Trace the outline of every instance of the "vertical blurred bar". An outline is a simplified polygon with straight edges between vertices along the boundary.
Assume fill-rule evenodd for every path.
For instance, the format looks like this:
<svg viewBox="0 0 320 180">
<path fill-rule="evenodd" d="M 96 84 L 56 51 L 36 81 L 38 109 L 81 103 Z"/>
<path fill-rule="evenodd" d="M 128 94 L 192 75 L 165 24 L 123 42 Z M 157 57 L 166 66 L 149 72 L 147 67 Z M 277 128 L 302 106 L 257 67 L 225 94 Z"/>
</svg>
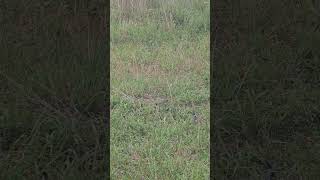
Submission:
<svg viewBox="0 0 320 180">
<path fill-rule="evenodd" d="M 319 102 L 320 97 L 319 90 L 320 55 L 318 50 L 319 44 L 319 14 L 320 10 L 318 1 L 296 1 L 256 0 L 242 1 L 215 1 L 213 9 L 212 29 L 213 37 L 211 44 L 211 102 L 212 126 L 211 131 L 212 179 L 264 179 L 268 180 L 283 179 L 317 179 L 319 175 L 320 156 L 318 152 L 320 142 L 319 133 L 320 126 L 319 119 Z"/>
<path fill-rule="evenodd" d="M 2 0 L 0 4 L 0 154 L 0 179 L 84 179 L 103 179 L 108 178 L 108 121 L 109 82 L 108 42 L 109 35 L 108 22 L 108 1 L 100 0 L 89 1 L 79 0 L 46 1 L 36 0 Z"/>
</svg>

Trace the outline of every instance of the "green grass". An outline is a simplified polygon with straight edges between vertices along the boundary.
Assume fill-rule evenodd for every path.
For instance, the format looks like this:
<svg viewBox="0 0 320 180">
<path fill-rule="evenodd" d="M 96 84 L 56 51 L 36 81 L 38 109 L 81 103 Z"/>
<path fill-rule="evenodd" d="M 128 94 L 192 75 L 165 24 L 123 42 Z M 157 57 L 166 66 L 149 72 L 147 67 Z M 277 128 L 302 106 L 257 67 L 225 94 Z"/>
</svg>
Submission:
<svg viewBox="0 0 320 180">
<path fill-rule="evenodd" d="M 148 15 L 136 17 L 133 11 L 131 17 L 128 21 L 118 16 L 116 7 L 112 8 L 111 20 L 111 143 L 111 179 L 208 179 L 209 175 L 209 50 L 209 5 L 202 1 L 192 1 L 197 4 L 187 11 L 187 3 L 172 11 L 173 17 L 169 22 L 165 21 L 160 7 L 155 7 L 153 13 L 159 16 Z M 194 124 L 192 113 L 196 113 L 200 121 Z M 173 18 L 185 18 L 183 23 Z M 178 1 L 174 1 L 173 7 L 177 5 Z"/>
</svg>

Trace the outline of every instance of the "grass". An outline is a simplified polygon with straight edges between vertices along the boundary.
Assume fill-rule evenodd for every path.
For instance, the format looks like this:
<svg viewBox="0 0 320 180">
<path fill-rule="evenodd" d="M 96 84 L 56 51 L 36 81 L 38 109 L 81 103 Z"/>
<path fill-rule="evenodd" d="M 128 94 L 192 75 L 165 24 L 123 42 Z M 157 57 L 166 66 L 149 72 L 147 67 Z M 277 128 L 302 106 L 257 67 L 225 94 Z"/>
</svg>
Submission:
<svg viewBox="0 0 320 180">
<path fill-rule="evenodd" d="M 143 6 L 141 11 L 127 11 L 132 13 L 129 19 L 124 16 L 117 4 L 113 5 L 111 13 L 111 179 L 208 179 L 209 175 L 209 62 L 209 5 L 204 1 L 191 1 L 198 5 L 188 9 L 189 2 L 172 1 L 172 5 L 168 5 L 169 1 L 163 1 L 159 4 L 155 1 L 149 1 Z M 198 123 L 193 122 L 193 113 L 198 117 Z"/>
<path fill-rule="evenodd" d="M 14 0 L 1 2 L 1 6 L 0 49 L 0 156 L 0 179 L 41 179 L 45 177 L 49 179 L 102 179 L 106 177 L 107 157 L 105 111 L 105 100 L 107 84 L 106 40 L 104 14 L 104 7 L 100 4 L 90 3 L 90 5 L 97 6 L 97 14 L 86 19 L 88 15 L 82 13 L 89 9 L 81 0 L 75 5 L 73 1 L 49 2 L 44 2 L 27 0 L 22 2 Z M 91 27 L 101 27 L 101 29 L 91 29 Z"/>
<path fill-rule="evenodd" d="M 262 1 L 250 1 L 240 4 L 224 2 L 217 5 L 217 18 L 220 30 L 217 35 L 216 59 L 213 71 L 213 77 L 214 87 L 213 91 L 214 103 L 213 113 L 216 124 L 214 132 L 217 138 L 214 144 L 216 153 L 215 158 L 215 175 L 217 179 L 317 179 L 319 175 L 320 156 L 319 152 L 320 140 L 319 132 L 320 128 L 319 117 L 320 108 L 319 77 L 320 72 L 318 47 L 319 41 L 318 16 L 312 7 L 311 1 Z M 226 11 L 230 14 L 222 14 Z"/>
<path fill-rule="evenodd" d="M 318 179 L 320 156 L 318 149 L 320 143 L 319 126 L 319 28 L 319 6 L 313 1 L 292 1 L 260 0 L 256 1 L 224 1 L 216 5 L 220 30 L 217 35 L 216 60 L 212 70 L 214 106 L 211 110 L 215 124 L 214 152 L 216 152 L 213 175 L 218 179 Z M 22 1 L 12 0 L 1 2 L 0 30 L 0 179 L 38 179 L 46 176 L 50 179 L 106 179 L 107 161 L 105 109 L 106 70 L 106 41 L 103 32 L 86 28 L 89 22 L 94 27 L 106 25 L 93 20 L 102 19 L 103 4 L 96 4 L 98 13 L 88 20 L 82 13 L 95 6 L 88 7 L 84 1 L 38 2 L 31 0 Z M 111 174 L 113 179 L 207 179 L 209 174 L 209 2 L 202 0 L 142 1 L 123 1 L 112 1 L 111 44 Z M 194 115 L 199 120 L 195 124 Z"/>
</svg>

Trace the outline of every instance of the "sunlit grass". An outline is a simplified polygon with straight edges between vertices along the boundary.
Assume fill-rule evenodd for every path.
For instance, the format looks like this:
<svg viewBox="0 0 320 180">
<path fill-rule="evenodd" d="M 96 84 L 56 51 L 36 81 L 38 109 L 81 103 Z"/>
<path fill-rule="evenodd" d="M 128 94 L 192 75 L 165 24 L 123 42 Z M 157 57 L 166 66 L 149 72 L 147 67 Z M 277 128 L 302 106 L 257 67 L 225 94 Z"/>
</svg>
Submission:
<svg viewBox="0 0 320 180">
<path fill-rule="evenodd" d="M 192 20 L 185 10 L 186 6 L 182 6 L 181 9 L 174 9 L 173 14 L 180 10 L 180 16 L 186 18 L 183 24 L 173 19 L 166 21 L 161 7 L 155 7 L 155 13 L 159 13 L 159 17 L 153 16 L 128 19 L 123 18 L 123 21 L 112 21 L 111 28 L 111 124 L 111 173 L 113 179 L 208 179 L 209 175 L 209 37 L 208 22 L 201 21 L 205 24 L 192 24 Z M 193 5 L 189 13 L 209 19 L 206 15 L 210 7 L 205 5 L 203 1 L 194 1 L 194 3 L 200 3 L 204 10 Z M 193 113 L 197 115 L 197 122 L 193 122 Z M 112 19 L 118 19 L 117 14 L 112 14 Z M 179 2 L 174 1 L 173 6 Z M 168 8 L 165 12 L 170 12 Z"/>
</svg>

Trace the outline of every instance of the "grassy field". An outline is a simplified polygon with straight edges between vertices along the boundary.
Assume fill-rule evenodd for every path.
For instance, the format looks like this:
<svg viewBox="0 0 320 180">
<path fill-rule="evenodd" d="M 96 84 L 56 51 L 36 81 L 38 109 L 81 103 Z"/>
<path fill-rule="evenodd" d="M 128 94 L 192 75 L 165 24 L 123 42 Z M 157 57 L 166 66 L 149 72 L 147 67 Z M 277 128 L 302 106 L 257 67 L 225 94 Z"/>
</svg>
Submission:
<svg viewBox="0 0 320 180">
<path fill-rule="evenodd" d="M 166 1 L 142 1 L 132 4 L 127 4 L 123 1 L 112 3 L 111 14 L 111 179 L 208 179 L 209 175 L 209 77 L 210 73 L 209 58 L 209 1 L 200 0 L 184 1 L 180 0 Z"/>
</svg>

